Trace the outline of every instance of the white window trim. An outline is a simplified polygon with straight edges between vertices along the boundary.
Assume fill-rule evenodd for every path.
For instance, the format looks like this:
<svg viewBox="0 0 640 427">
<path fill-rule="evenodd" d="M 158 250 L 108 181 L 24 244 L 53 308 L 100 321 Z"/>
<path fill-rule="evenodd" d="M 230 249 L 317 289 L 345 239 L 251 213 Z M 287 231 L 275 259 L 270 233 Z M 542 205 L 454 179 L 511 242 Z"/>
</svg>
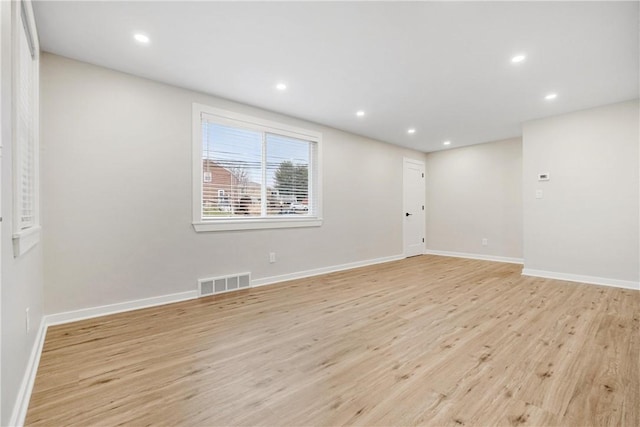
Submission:
<svg viewBox="0 0 640 427">
<path fill-rule="evenodd" d="M 279 123 L 208 106 L 201 104 L 193 103 L 192 114 L 192 224 L 196 232 L 267 229 L 306 227 L 318 227 L 322 225 L 322 137 L 321 133 Z M 229 124 L 237 126 L 240 121 L 244 128 L 263 131 L 267 130 L 271 131 L 276 130 L 281 135 L 310 140 L 317 144 L 316 150 L 317 160 L 314 174 L 313 193 L 316 205 L 315 215 L 302 218 L 276 218 L 270 217 L 254 218 L 202 220 L 202 128 L 201 120 L 202 114 L 213 115 L 221 124 L 228 120 Z"/>
<path fill-rule="evenodd" d="M 12 2 L 13 7 L 12 38 L 12 53 L 13 77 L 12 81 L 13 95 L 12 107 L 13 141 L 12 150 L 13 186 L 13 241 L 14 257 L 19 257 L 39 243 L 41 231 L 40 222 L 39 195 L 40 191 L 39 178 L 39 60 L 40 48 L 31 0 L 22 0 L 18 2 Z M 20 215 L 20 203 L 21 191 L 17 177 L 19 159 L 17 155 L 17 111 L 16 94 L 18 86 L 19 59 L 18 55 L 20 31 L 24 31 L 22 27 L 21 3 L 24 3 L 27 22 L 32 39 L 34 50 L 34 60 L 33 65 L 35 69 L 33 84 L 33 112 L 34 152 L 34 220 L 31 226 L 21 229 L 18 219 Z"/>
</svg>

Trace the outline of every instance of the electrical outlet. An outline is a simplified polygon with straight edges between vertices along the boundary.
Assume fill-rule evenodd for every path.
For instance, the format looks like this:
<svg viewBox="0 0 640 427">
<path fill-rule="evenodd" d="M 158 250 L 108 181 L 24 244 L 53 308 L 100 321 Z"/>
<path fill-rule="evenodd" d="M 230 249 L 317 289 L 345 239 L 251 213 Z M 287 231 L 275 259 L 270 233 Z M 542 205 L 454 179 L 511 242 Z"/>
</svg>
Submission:
<svg viewBox="0 0 640 427">
<path fill-rule="evenodd" d="M 270 252 L 269 255 L 269 262 L 271 263 L 275 263 L 276 261 L 276 253 L 274 252 Z"/>
<path fill-rule="evenodd" d="M 30 331 L 30 317 L 29 308 L 26 308 L 25 313 L 25 320 L 26 332 L 29 333 Z"/>
<path fill-rule="evenodd" d="M 488 246 L 488 240 L 487 238 L 483 238 L 482 241 L 482 246 Z"/>
</svg>

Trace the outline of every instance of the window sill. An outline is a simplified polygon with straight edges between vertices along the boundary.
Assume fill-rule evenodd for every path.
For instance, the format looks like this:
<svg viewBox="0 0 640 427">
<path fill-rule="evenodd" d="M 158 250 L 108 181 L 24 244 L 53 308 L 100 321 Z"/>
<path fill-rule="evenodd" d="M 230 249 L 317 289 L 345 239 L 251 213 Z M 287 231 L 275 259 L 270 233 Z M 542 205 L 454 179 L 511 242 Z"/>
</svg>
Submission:
<svg viewBox="0 0 640 427">
<path fill-rule="evenodd" d="M 222 231 L 245 230 L 266 229 L 287 228 L 310 227 L 318 227 L 322 225 L 322 218 L 312 217 L 314 218 L 288 219 L 268 219 L 262 218 L 253 220 L 249 219 L 245 219 L 235 220 L 231 219 L 227 220 L 217 220 L 194 222 L 193 226 L 196 232 L 209 232 Z"/>
<path fill-rule="evenodd" d="M 42 228 L 38 225 L 25 229 L 13 234 L 13 247 L 14 257 L 16 258 L 24 254 L 39 243 L 40 239 L 41 229 Z"/>
</svg>

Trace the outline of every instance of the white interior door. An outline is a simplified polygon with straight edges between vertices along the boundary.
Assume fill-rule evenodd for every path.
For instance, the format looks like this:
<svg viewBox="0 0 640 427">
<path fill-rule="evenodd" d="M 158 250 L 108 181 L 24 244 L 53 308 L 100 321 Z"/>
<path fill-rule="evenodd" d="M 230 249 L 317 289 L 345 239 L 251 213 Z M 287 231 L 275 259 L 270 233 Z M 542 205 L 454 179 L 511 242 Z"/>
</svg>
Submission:
<svg viewBox="0 0 640 427">
<path fill-rule="evenodd" d="M 416 160 L 405 158 L 403 172 L 403 231 L 404 253 L 406 257 L 424 254 L 425 231 L 425 167 L 424 163 Z"/>
</svg>

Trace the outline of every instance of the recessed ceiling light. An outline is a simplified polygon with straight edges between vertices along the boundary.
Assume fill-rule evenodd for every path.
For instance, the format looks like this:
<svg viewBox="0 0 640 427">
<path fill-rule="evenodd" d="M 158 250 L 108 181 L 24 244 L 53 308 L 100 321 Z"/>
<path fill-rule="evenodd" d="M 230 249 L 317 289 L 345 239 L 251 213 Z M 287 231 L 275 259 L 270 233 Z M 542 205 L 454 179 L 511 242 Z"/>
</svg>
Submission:
<svg viewBox="0 0 640 427">
<path fill-rule="evenodd" d="M 363 117 L 365 114 L 365 112 L 361 110 L 360 110 L 356 112 L 356 115 L 359 117 Z"/>
<path fill-rule="evenodd" d="M 287 85 L 284 83 L 279 83 L 276 85 L 276 89 L 281 90 L 279 91 L 283 91 L 287 89 Z"/>
<path fill-rule="evenodd" d="M 413 128 L 411 128 L 407 130 L 407 133 L 409 134 L 413 134 L 417 131 Z"/>
<path fill-rule="evenodd" d="M 141 43 L 146 44 L 150 42 L 150 38 L 146 35 L 141 33 L 138 33 L 134 34 L 134 39 L 137 41 Z"/>
<path fill-rule="evenodd" d="M 557 98 L 557 94 L 555 93 L 550 93 L 545 96 L 546 101 L 547 100 L 552 100 Z"/>
<path fill-rule="evenodd" d="M 451 144 L 451 141 L 445 141 L 444 140 L 443 145 L 447 146 Z"/>
<path fill-rule="evenodd" d="M 526 58 L 526 55 L 522 54 L 519 54 L 511 58 L 511 62 L 514 63 L 519 63 L 523 62 Z"/>
</svg>

